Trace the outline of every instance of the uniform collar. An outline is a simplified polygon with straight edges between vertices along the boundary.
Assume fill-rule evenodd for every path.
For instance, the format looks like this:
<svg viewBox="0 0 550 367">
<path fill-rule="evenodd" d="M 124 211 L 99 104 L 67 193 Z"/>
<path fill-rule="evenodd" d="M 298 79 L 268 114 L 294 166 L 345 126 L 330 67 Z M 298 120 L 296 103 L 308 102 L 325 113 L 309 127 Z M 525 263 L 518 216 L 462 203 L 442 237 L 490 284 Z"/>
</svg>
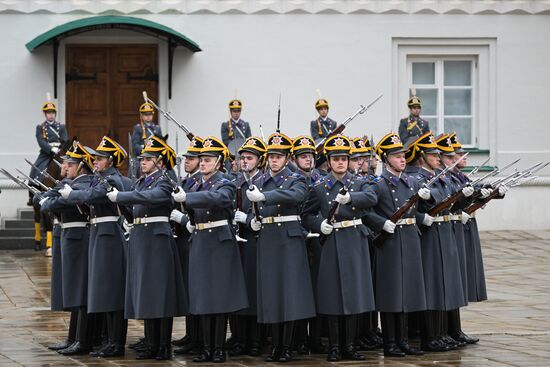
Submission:
<svg viewBox="0 0 550 367">
<path fill-rule="evenodd" d="M 208 190 L 218 181 L 223 178 L 223 173 L 219 171 L 217 171 L 214 175 L 207 180 L 204 180 L 201 176 L 200 182 L 204 189 Z"/>
<path fill-rule="evenodd" d="M 402 172 L 399 177 L 395 175 L 390 172 L 385 167 L 382 173 L 382 177 L 387 180 L 390 184 L 396 187 L 398 186 L 399 182 L 400 181 L 404 183 L 408 188 L 412 187 L 411 179 L 410 178 L 406 173 Z"/>
<path fill-rule="evenodd" d="M 325 181 L 330 190 L 338 181 L 339 183 L 344 186 L 348 186 L 353 178 L 353 176 L 350 172 L 346 172 L 344 176 L 340 179 L 338 179 L 334 176 L 332 172 L 325 176 Z"/>
<path fill-rule="evenodd" d="M 280 186 L 283 181 L 293 172 L 286 166 L 283 170 L 273 177 L 268 169 L 264 175 L 264 182 L 270 181 L 268 180 L 272 178 L 276 186 Z"/>
</svg>

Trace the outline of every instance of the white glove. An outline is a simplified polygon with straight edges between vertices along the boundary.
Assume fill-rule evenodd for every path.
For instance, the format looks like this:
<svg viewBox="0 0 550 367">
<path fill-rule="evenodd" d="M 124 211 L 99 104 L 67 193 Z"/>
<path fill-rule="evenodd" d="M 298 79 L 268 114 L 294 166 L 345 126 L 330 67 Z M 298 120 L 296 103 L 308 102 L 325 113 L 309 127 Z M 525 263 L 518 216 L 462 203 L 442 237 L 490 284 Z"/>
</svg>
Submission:
<svg viewBox="0 0 550 367">
<path fill-rule="evenodd" d="M 427 214 L 426 213 L 422 221 L 422 224 L 426 226 L 430 226 L 432 225 L 434 221 L 434 217 L 431 216 Z"/>
<path fill-rule="evenodd" d="M 44 197 L 46 198 L 42 198 L 39 202 L 39 205 L 42 206 L 44 202 L 48 200 L 50 198 L 48 197 Z"/>
<path fill-rule="evenodd" d="M 471 217 L 470 216 L 470 215 L 463 211 L 462 214 L 462 220 L 461 220 L 463 224 L 466 224 Z"/>
<path fill-rule="evenodd" d="M 177 223 L 181 223 L 182 218 L 184 217 L 184 213 L 176 209 L 173 209 L 170 215 L 170 220 Z"/>
<path fill-rule="evenodd" d="M 393 234 L 395 231 L 396 224 L 389 220 L 386 220 L 386 221 L 384 224 L 382 229 L 387 232 L 391 234 Z"/>
<path fill-rule="evenodd" d="M 339 193 L 338 193 L 334 200 L 335 201 L 343 205 L 347 204 L 347 203 L 351 202 L 351 196 L 349 192 L 345 192 L 347 193 L 343 195 Z"/>
<path fill-rule="evenodd" d="M 250 226 L 252 230 L 256 232 L 260 230 L 261 228 L 261 222 L 256 220 L 256 218 L 253 218 L 250 223 Z"/>
<path fill-rule="evenodd" d="M 471 196 L 474 192 L 474 188 L 471 186 L 466 186 L 461 190 L 465 197 L 467 197 Z"/>
<path fill-rule="evenodd" d="M 306 239 L 316 238 L 320 237 L 319 233 L 315 233 L 309 232 L 306 237 Z"/>
<path fill-rule="evenodd" d="M 51 151 L 53 154 L 58 154 L 60 150 L 58 147 L 53 147 L 52 146 Z"/>
<path fill-rule="evenodd" d="M 236 222 L 241 223 L 246 223 L 247 218 L 247 214 L 239 210 L 238 209 L 235 213 L 235 218 L 234 218 Z"/>
<path fill-rule="evenodd" d="M 116 188 L 113 188 L 111 191 L 107 192 L 107 194 L 106 195 L 111 202 L 116 202 L 117 200 L 117 196 L 119 192 Z"/>
<path fill-rule="evenodd" d="M 321 233 L 325 235 L 327 235 L 331 234 L 334 228 L 331 224 L 328 223 L 327 219 L 324 219 L 321 224 L 320 229 Z"/>
<path fill-rule="evenodd" d="M 175 192 L 172 192 L 172 196 L 176 202 L 185 202 L 186 198 L 186 194 L 184 190 L 179 186 L 178 186 Z"/>
<path fill-rule="evenodd" d="M 480 192 L 481 194 L 481 198 L 484 199 L 488 197 L 492 192 L 492 190 L 487 188 L 481 188 Z"/>
<path fill-rule="evenodd" d="M 422 187 L 418 192 L 419 197 L 423 199 L 424 200 L 429 200 L 431 196 L 430 191 L 429 189 Z M 392 231 L 391 233 L 393 233 Z"/>
<path fill-rule="evenodd" d="M 251 202 L 256 202 L 265 201 L 265 195 L 259 191 L 259 189 L 254 185 L 252 185 L 246 192 L 246 194 L 248 198 Z"/>
<path fill-rule="evenodd" d="M 61 196 L 65 199 L 67 199 L 72 191 L 72 189 L 69 185 L 65 184 L 63 188 L 59 189 L 59 192 Z"/>
<path fill-rule="evenodd" d="M 191 223 L 189 220 L 186 224 L 186 228 L 188 232 L 192 234 L 195 230 L 196 226 L 191 224 Z"/>
<path fill-rule="evenodd" d="M 500 187 L 499 185 L 498 191 L 500 196 L 504 196 L 506 192 L 507 192 L 509 188 L 505 185 L 501 185 Z"/>
</svg>

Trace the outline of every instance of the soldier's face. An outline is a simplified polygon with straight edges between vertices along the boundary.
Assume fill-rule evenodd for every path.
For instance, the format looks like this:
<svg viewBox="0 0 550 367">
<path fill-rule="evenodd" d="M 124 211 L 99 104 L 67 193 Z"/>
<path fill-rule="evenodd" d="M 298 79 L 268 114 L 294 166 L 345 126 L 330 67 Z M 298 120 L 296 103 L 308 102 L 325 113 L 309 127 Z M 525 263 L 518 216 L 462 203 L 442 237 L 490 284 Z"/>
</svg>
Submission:
<svg viewBox="0 0 550 367">
<path fill-rule="evenodd" d="M 157 158 L 149 157 L 143 157 L 140 162 L 141 169 L 142 173 L 146 174 L 150 174 L 156 170 L 155 161 L 156 163 Z M 163 163 L 160 160 L 158 164 L 161 168 Z"/>
<path fill-rule="evenodd" d="M 200 171 L 203 176 L 207 176 L 215 172 L 217 168 L 217 159 L 216 157 L 208 156 L 201 156 L 200 159 Z"/>
<path fill-rule="evenodd" d="M 435 154 L 426 154 L 424 155 L 424 159 L 427 164 L 431 169 L 436 170 L 434 169 L 439 169 L 441 165 L 441 161 L 440 157 L 438 153 L 433 153 Z"/>
<path fill-rule="evenodd" d="M 355 157 L 350 159 L 349 168 L 350 172 L 360 172 L 361 170 L 361 166 L 362 166 L 365 159 L 362 157 Z"/>
<path fill-rule="evenodd" d="M 418 117 L 420 113 L 421 109 L 421 107 L 419 106 L 412 106 L 410 109 L 411 114 L 416 117 Z"/>
<path fill-rule="evenodd" d="M 152 122 L 153 118 L 153 113 L 149 112 L 145 112 L 147 113 L 143 113 L 141 114 L 143 122 Z"/>
<path fill-rule="evenodd" d="M 65 177 L 72 179 L 78 176 L 79 163 L 71 162 L 63 161 L 62 172 L 63 170 L 66 172 Z"/>
<path fill-rule="evenodd" d="M 47 120 L 51 122 L 52 121 L 54 121 L 56 116 L 56 112 L 54 111 L 47 111 L 46 113 L 45 111 L 45 116 Z"/>
<path fill-rule="evenodd" d="M 349 157 L 347 156 L 330 156 L 329 159 L 331 171 L 335 173 L 336 174 L 343 174 L 348 170 L 349 164 Z"/>
<path fill-rule="evenodd" d="M 301 169 L 307 172 L 311 171 L 314 167 L 314 157 L 312 153 L 305 153 L 298 155 L 296 158 L 296 163 L 300 169 Z"/>
<path fill-rule="evenodd" d="M 376 170 L 378 162 L 376 158 L 366 158 L 363 163 L 361 169 L 362 172 L 374 174 L 374 173 Z"/>
<path fill-rule="evenodd" d="M 447 156 L 445 155 L 441 156 L 441 158 L 442 163 L 446 166 L 449 166 L 453 164 L 455 160 L 455 156 L 457 155 L 452 156 Z"/>
<path fill-rule="evenodd" d="M 231 109 L 230 111 L 232 119 L 237 120 L 239 119 L 241 114 L 241 110 L 239 109 Z"/>
<path fill-rule="evenodd" d="M 268 161 L 269 167 L 272 173 L 276 173 L 281 171 L 285 166 L 286 165 L 288 160 L 288 156 L 283 154 L 270 153 L 267 157 Z"/>
<path fill-rule="evenodd" d="M 389 154 L 387 158 L 388 163 L 390 167 L 399 172 L 403 172 L 404 171 L 406 166 L 405 153 L 402 152 L 400 153 Z"/>
<path fill-rule="evenodd" d="M 97 169 L 98 172 L 101 172 L 108 168 L 112 165 L 112 161 L 109 158 L 100 156 L 95 156 L 94 159 L 94 168 Z"/>
<path fill-rule="evenodd" d="M 258 162 L 259 158 L 255 155 L 251 153 L 247 152 L 241 152 L 239 157 L 240 163 L 242 169 L 248 171 L 252 171 L 256 169 L 257 167 Z"/>
<path fill-rule="evenodd" d="M 465 158 L 457 164 L 457 168 L 461 169 L 466 167 L 468 163 L 467 162 L 467 157 Z M 462 157 L 464 153 L 459 153 L 461 154 L 455 154 L 453 162 L 455 162 Z"/>
<path fill-rule="evenodd" d="M 185 172 L 188 173 L 192 173 L 196 171 L 198 169 L 199 165 L 199 161 L 200 161 L 198 157 L 194 157 L 188 156 L 189 157 L 185 157 L 184 168 Z"/>
<path fill-rule="evenodd" d="M 328 108 L 326 107 L 322 107 L 318 109 L 318 112 L 321 117 L 324 118 L 328 115 Z"/>
</svg>

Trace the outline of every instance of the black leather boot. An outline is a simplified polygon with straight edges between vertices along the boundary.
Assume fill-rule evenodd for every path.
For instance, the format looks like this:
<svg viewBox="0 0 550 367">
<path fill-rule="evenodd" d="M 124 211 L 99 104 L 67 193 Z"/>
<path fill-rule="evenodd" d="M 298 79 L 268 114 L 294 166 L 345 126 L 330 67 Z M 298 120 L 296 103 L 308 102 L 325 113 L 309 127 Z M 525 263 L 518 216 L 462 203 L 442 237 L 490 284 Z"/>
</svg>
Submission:
<svg viewBox="0 0 550 367">
<path fill-rule="evenodd" d="M 88 316 L 86 307 L 80 307 L 78 310 L 78 314 L 76 336 L 76 340 L 70 347 L 57 351 L 63 355 L 79 355 L 88 354 L 91 350 L 91 346 L 89 336 L 88 327 L 89 329 L 88 320 Z"/>
<path fill-rule="evenodd" d="M 391 357 L 404 357 L 406 354 L 397 346 L 396 341 L 396 325 L 394 313 L 382 312 L 381 314 L 382 328 L 384 348 L 384 356 Z"/>
<path fill-rule="evenodd" d="M 344 325 L 345 345 L 342 355 L 343 359 L 359 361 L 360 360 L 365 360 L 365 356 L 357 352 L 355 349 L 354 341 L 356 336 L 356 331 L 357 319 L 356 315 L 344 315 L 343 318 Z"/>
<path fill-rule="evenodd" d="M 470 344 L 474 344 L 479 342 L 479 338 L 469 336 L 464 333 L 461 328 L 461 324 L 460 309 L 455 309 L 457 310 L 450 311 L 448 315 L 448 321 L 449 335 L 455 340 L 462 343 Z"/>
<path fill-rule="evenodd" d="M 420 320 L 421 328 L 421 349 L 426 352 L 442 352 L 450 350 L 442 344 L 437 342 L 436 337 L 437 333 L 435 329 L 434 322 L 434 311 L 424 311 L 421 316 Z"/>
<path fill-rule="evenodd" d="M 212 360 L 212 349 L 211 351 L 212 343 L 212 335 L 213 323 L 214 317 L 209 315 L 202 315 L 200 318 L 200 324 L 202 333 L 203 343 L 202 351 L 194 358 L 193 357 L 193 362 L 206 362 Z"/>
<path fill-rule="evenodd" d="M 193 316 L 186 316 L 185 319 L 185 326 L 186 334 L 182 338 L 175 340 L 171 341 L 173 346 L 182 347 L 192 343 L 192 338 L 191 336 L 192 332 L 191 330 L 193 326 L 193 321 L 192 323 L 191 319 Z"/>
<path fill-rule="evenodd" d="M 289 321 L 283 323 L 282 347 L 280 356 L 279 357 L 279 361 L 284 363 L 292 361 L 292 350 L 291 352 L 292 339 L 294 331 L 294 325 L 295 325 L 294 321 Z"/>
<path fill-rule="evenodd" d="M 332 316 L 327 316 L 328 323 L 329 341 L 329 349 L 326 360 L 331 362 L 335 362 L 340 360 L 340 338 L 339 323 L 338 316 L 334 316 L 330 315 Z"/>
<path fill-rule="evenodd" d="M 397 329 L 398 335 L 397 333 L 398 346 L 405 354 L 410 355 L 422 355 L 425 353 L 421 350 L 413 347 L 409 345 L 408 338 L 409 333 L 408 328 L 409 323 L 408 320 L 407 313 L 395 313 L 394 315 L 397 325 Z"/>
<path fill-rule="evenodd" d="M 68 335 L 66 340 L 62 342 L 51 345 L 46 348 L 57 351 L 60 350 L 65 349 L 71 346 L 75 342 L 76 334 L 78 319 L 78 309 L 73 309 L 75 310 L 71 310 L 70 317 Z"/>
<path fill-rule="evenodd" d="M 224 314 L 214 316 L 214 351 L 212 361 L 215 363 L 225 363 L 226 359 L 225 351 L 223 350 L 223 346 L 225 342 L 226 332 L 227 319 L 225 314 Z M 238 340 L 235 341 L 238 343 Z M 242 325 L 236 326 L 238 327 Z"/>
<path fill-rule="evenodd" d="M 271 324 L 272 344 L 272 349 L 271 353 L 265 360 L 268 362 L 275 362 L 279 361 L 280 356 L 282 348 L 282 335 L 283 323 L 277 323 L 275 324 Z"/>
<path fill-rule="evenodd" d="M 99 354 L 100 357 L 113 357 L 122 356 L 125 354 L 124 337 L 124 329 L 125 323 L 123 310 L 116 311 L 107 313 L 108 326 L 109 342 L 111 344 L 111 348 L 109 348 Z"/>
<path fill-rule="evenodd" d="M 309 321 L 309 333 L 310 331 L 309 340 L 309 349 L 312 354 L 324 354 L 328 352 L 327 346 L 322 343 L 321 333 L 322 333 L 323 322 L 325 321 L 325 316 L 318 315 Z"/>
<path fill-rule="evenodd" d="M 151 359 L 155 359 L 159 346 L 159 339 L 157 327 L 161 327 L 157 323 L 157 319 L 145 319 L 144 322 L 144 328 L 145 338 L 144 347 L 139 350 L 136 350 L 136 359 L 141 360 Z"/>
<path fill-rule="evenodd" d="M 155 360 L 170 360 L 172 357 L 171 339 L 172 335 L 173 321 L 173 317 L 168 317 L 160 319 L 159 345 L 159 349 L 156 355 Z"/>
<path fill-rule="evenodd" d="M 261 346 L 260 339 L 259 326 L 257 322 L 257 316 L 248 316 L 246 317 L 248 340 L 247 353 L 251 356 L 257 356 L 261 355 Z"/>
<path fill-rule="evenodd" d="M 227 343 L 228 349 L 228 354 L 231 356 L 238 356 L 244 354 L 246 346 L 246 316 L 242 315 L 233 315 L 229 318 L 233 320 L 231 326 L 232 335 L 231 337 L 232 343 Z"/>
</svg>

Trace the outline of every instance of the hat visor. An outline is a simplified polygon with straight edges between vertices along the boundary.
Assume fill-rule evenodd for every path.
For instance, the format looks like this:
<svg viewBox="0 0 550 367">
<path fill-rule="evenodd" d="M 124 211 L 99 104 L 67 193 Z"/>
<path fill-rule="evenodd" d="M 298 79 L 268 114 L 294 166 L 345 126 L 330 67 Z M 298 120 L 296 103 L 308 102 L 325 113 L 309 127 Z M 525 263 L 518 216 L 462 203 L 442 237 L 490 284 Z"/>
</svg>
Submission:
<svg viewBox="0 0 550 367">
<path fill-rule="evenodd" d="M 156 154 L 152 152 L 143 152 L 136 158 L 143 158 L 147 157 L 154 158 L 158 157 L 161 154 Z"/>
<path fill-rule="evenodd" d="M 459 149 L 455 149 L 455 153 L 459 154 L 463 154 L 467 152 L 462 148 L 457 148 Z"/>
<path fill-rule="evenodd" d="M 273 150 L 268 149 L 267 153 L 268 155 L 271 154 L 286 155 L 290 153 L 290 149 L 286 150 L 272 149 Z"/>
<path fill-rule="evenodd" d="M 214 157 L 223 156 L 223 152 L 211 151 L 207 151 L 209 152 L 202 152 L 198 154 L 199 158 L 201 156 L 209 156 Z"/>
<path fill-rule="evenodd" d="M 309 148 L 307 149 L 300 149 L 294 152 L 293 153 L 294 156 L 299 156 L 299 155 L 307 153 L 312 154 L 316 154 L 316 152 L 313 148 L 309 149 Z"/>
<path fill-rule="evenodd" d="M 442 155 L 449 156 L 454 156 L 456 154 L 453 150 L 453 152 L 441 152 Z"/>
<path fill-rule="evenodd" d="M 187 152 L 182 155 L 184 157 L 197 157 L 199 156 L 199 152 Z"/>
<path fill-rule="evenodd" d="M 65 155 L 60 158 L 64 161 L 67 162 L 69 162 L 80 163 L 81 159 L 73 157 L 66 155 Z"/>
<path fill-rule="evenodd" d="M 349 152 L 327 152 L 327 156 L 329 157 L 338 156 L 348 156 L 349 158 L 350 154 Z"/>
<path fill-rule="evenodd" d="M 426 154 L 436 154 L 441 152 L 437 149 L 431 148 L 427 148 L 429 149 L 427 149 L 422 150 L 421 148 L 421 152 L 425 153 Z"/>
<path fill-rule="evenodd" d="M 110 154 L 106 152 L 103 152 L 95 150 L 91 148 L 87 148 L 88 152 L 93 156 L 109 157 L 110 157 Z"/>
<path fill-rule="evenodd" d="M 387 155 L 401 153 L 406 153 L 407 151 L 407 149 L 403 147 L 404 148 L 397 148 L 391 149 L 385 152 L 386 154 Z"/>
<path fill-rule="evenodd" d="M 240 153 L 245 152 L 247 152 L 255 155 L 259 157 L 260 156 L 263 154 L 258 151 L 258 150 L 246 148 L 243 148 L 239 150 L 238 153 L 240 156 Z"/>
</svg>

